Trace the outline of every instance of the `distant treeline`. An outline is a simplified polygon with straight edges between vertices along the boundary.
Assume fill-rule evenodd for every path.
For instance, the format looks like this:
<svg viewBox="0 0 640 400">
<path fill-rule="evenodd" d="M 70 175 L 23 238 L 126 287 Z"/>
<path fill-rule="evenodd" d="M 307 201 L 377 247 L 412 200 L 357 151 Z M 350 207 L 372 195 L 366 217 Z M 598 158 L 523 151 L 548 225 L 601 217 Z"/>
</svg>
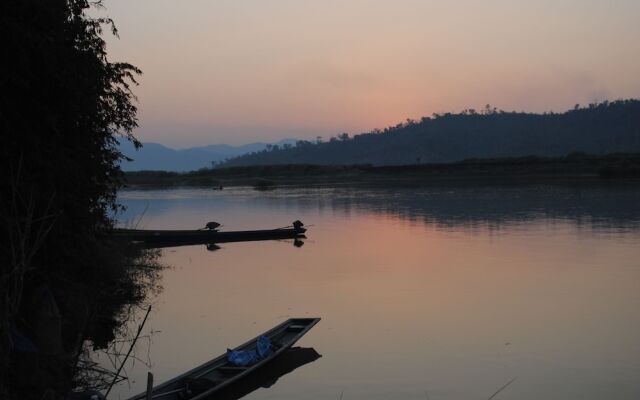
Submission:
<svg viewBox="0 0 640 400">
<path fill-rule="evenodd" d="M 270 146 L 263 150 L 234 158 L 220 165 L 222 167 L 285 164 L 340 165 L 366 164 L 377 165 L 398 165 L 453 162 L 471 158 L 494 158 L 534 156 L 551 157 L 563 156 L 574 152 L 601 155 L 619 152 L 628 153 L 640 153 L 640 100 L 621 100 L 612 102 L 593 103 L 585 107 L 576 106 L 572 110 L 562 113 L 548 113 L 540 114 L 500 111 L 488 105 L 481 111 L 469 109 L 457 114 L 450 113 L 438 114 L 418 120 L 408 120 L 395 126 L 350 137 L 346 132 L 324 141 L 320 137 L 315 141 L 299 141 L 294 145 Z"/>
<path fill-rule="evenodd" d="M 158 171 L 142 171 L 126 173 L 126 181 L 129 186 L 203 186 L 215 188 L 242 185 L 253 186 L 260 189 L 292 185 L 334 185 L 369 184 L 378 182 L 419 184 L 433 182 L 509 179 L 520 181 L 566 178 L 587 178 L 591 179 L 612 178 L 640 178 L 640 154 L 629 154 L 617 153 L 605 155 L 592 155 L 577 152 L 561 157 L 544 157 L 532 156 L 508 158 L 470 159 L 452 163 L 437 163 L 390 166 L 356 165 L 324 165 L 296 164 L 234 167 L 206 169 L 185 173 Z"/>
</svg>

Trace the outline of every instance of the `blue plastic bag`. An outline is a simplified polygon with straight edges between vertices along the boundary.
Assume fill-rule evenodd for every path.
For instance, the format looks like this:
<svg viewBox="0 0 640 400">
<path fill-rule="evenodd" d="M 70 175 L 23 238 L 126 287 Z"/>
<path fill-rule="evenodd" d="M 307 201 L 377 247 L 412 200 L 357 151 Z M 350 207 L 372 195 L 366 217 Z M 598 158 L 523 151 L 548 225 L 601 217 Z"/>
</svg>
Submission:
<svg viewBox="0 0 640 400">
<path fill-rule="evenodd" d="M 247 366 L 256 362 L 259 359 L 255 350 L 247 351 L 236 351 L 228 349 L 227 352 L 227 358 L 230 363 L 237 366 Z"/>
<path fill-rule="evenodd" d="M 265 336 L 262 336 L 258 338 L 256 345 L 256 350 L 250 350 L 246 351 L 240 350 L 238 351 L 227 349 L 227 358 L 230 363 L 237 366 L 247 366 L 255 363 L 271 355 L 271 343 L 269 338 Z"/>
</svg>

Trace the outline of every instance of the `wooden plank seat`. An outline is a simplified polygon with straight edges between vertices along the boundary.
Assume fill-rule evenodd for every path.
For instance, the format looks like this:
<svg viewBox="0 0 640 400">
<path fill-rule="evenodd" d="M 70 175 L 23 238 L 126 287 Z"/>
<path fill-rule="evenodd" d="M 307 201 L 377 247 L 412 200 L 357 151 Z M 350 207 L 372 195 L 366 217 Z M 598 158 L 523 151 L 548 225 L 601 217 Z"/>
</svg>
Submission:
<svg viewBox="0 0 640 400">
<path fill-rule="evenodd" d="M 297 331 L 302 330 L 306 328 L 306 326 L 300 325 L 291 325 L 287 327 L 287 331 Z"/>
</svg>

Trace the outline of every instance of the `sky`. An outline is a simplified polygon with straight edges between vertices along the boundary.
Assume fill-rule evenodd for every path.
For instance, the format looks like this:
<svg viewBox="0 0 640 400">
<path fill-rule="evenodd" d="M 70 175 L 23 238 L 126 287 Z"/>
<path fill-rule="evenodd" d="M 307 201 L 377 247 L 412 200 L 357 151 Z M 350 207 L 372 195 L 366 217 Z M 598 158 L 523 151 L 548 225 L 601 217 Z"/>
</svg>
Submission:
<svg viewBox="0 0 640 400">
<path fill-rule="evenodd" d="M 321 135 L 325 140 L 342 132 L 356 134 L 441 112 L 457 112 L 490 104 L 500 109 L 533 112 L 560 111 L 597 101 L 640 97 L 640 0 L 483 0 L 367 0 L 182 0 L 103 0 L 104 10 L 92 13 L 113 18 L 119 31 L 119 39 L 105 33 L 110 61 L 127 61 L 144 70 L 137 88 L 140 126 L 134 133 L 140 140 L 180 148 L 219 143 L 242 144 L 260 141 L 271 142 L 286 138 L 311 139 Z"/>
</svg>

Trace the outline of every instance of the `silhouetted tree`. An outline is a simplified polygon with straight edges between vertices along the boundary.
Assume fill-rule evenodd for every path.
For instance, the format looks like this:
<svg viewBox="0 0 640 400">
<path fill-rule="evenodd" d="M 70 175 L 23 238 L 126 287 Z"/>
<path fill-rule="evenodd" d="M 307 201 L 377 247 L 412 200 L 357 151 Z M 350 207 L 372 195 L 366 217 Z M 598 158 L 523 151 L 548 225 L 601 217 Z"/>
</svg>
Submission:
<svg viewBox="0 0 640 400">
<path fill-rule="evenodd" d="M 83 282 L 91 282 L 95 298 L 108 287 L 114 299 L 129 290 L 121 275 L 105 271 L 107 233 L 113 227 L 112 211 L 117 210 L 116 193 L 122 178 L 119 162 L 123 157 L 117 149 L 117 138 L 122 137 L 140 146 L 131 133 L 137 125 L 134 97 L 130 89 L 139 70 L 128 63 L 110 62 L 107 58 L 105 42 L 101 37 L 104 26 L 117 33 L 111 20 L 90 18 L 86 13 L 91 4 L 86 0 L 9 0 L 0 2 L 0 45 L 3 55 L 0 64 L 0 126 L 2 133 L 1 159 L 0 236 L 0 386 L 9 381 L 5 376 L 10 360 L 11 341 L 7 329 L 12 325 L 27 334 L 30 330 L 29 321 L 17 316 L 27 314 L 28 293 L 36 286 L 65 279 L 70 276 Z M 94 312 L 114 313 L 108 306 Z M 119 292 L 113 289 L 119 279 Z"/>
</svg>

